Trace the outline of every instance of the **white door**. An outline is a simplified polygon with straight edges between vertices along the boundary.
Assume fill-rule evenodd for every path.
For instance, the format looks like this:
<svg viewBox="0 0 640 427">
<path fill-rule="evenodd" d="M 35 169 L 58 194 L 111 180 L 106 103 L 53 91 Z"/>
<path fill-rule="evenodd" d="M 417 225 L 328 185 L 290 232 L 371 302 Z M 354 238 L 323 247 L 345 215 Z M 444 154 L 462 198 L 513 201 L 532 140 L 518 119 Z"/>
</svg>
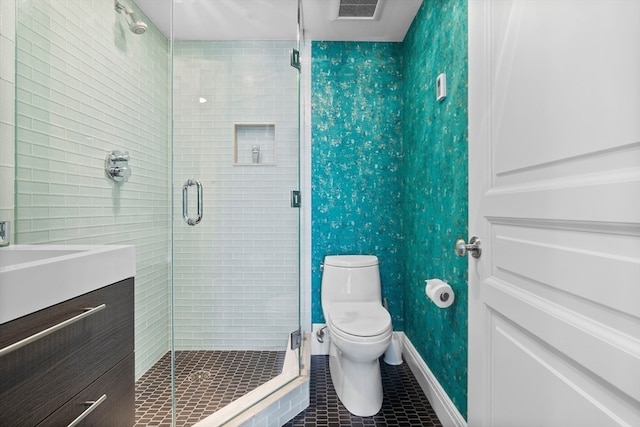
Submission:
<svg viewBox="0 0 640 427">
<path fill-rule="evenodd" d="M 479 259 L 469 257 L 469 426 L 511 427 L 518 426 L 640 426 L 640 0 L 571 0 L 567 1 L 469 0 L 469 59 L 470 233 L 482 239 L 483 252 Z"/>
</svg>

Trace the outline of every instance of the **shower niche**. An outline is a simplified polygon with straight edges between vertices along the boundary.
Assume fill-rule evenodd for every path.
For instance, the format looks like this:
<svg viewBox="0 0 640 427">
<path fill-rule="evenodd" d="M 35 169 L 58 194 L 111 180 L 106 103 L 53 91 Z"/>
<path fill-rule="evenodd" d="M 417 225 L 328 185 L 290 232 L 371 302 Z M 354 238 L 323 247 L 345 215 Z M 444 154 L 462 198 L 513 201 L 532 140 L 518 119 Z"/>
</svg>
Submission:
<svg viewBox="0 0 640 427">
<path fill-rule="evenodd" d="M 234 165 L 239 166 L 272 166 L 276 165 L 276 138 L 275 123 L 234 123 Z"/>
</svg>

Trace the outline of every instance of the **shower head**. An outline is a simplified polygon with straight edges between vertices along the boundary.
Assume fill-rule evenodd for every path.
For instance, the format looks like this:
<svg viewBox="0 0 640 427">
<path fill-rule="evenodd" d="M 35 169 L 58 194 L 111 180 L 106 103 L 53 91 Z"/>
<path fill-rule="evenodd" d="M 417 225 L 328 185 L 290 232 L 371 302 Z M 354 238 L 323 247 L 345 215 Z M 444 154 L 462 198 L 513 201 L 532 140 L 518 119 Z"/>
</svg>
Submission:
<svg viewBox="0 0 640 427">
<path fill-rule="evenodd" d="M 129 27 L 132 32 L 136 34 L 143 34 L 148 28 L 147 24 L 137 16 L 137 14 L 131 9 L 127 7 L 120 3 L 116 0 L 115 5 L 115 10 L 119 13 L 123 13 L 127 16 L 131 18 L 131 22 L 129 22 Z"/>
<path fill-rule="evenodd" d="M 129 26 L 130 29 L 133 33 L 138 34 L 143 34 L 148 28 L 147 24 L 136 16 L 135 12 L 130 14 L 132 21 Z"/>
</svg>

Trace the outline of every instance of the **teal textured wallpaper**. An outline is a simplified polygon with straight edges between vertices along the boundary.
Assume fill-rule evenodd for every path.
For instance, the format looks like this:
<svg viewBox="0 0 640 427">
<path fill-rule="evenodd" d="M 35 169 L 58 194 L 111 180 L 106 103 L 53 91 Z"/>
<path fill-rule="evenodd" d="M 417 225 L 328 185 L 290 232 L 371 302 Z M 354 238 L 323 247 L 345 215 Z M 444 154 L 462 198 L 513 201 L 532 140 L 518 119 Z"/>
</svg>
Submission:
<svg viewBox="0 0 640 427">
<path fill-rule="evenodd" d="M 401 331 L 403 318 L 402 231 L 401 187 L 402 137 L 402 74 L 401 45 L 397 43 L 312 42 L 312 110 L 311 117 L 312 139 L 312 319 L 315 324 L 324 322 L 320 300 L 321 264 L 326 254 L 373 254 L 379 256 L 383 297 L 388 301 L 394 328 Z"/>
<path fill-rule="evenodd" d="M 383 294 L 388 299 L 395 329 L 404 331 L 463 416 L 467 414 L 467 259 L 454 256 L 453 244 L 457 237 L 467 238 L 468 197 L 467 138 L 467 0 L 430 0 L 424 2 L 402 43 L 314 42 L 312 48 L 312 318 L 314 323 L 323 323 L 320 298 L 321 264 L 325 254 L 370 253 L 380 256 Z M 456 302 L 448 309 L 438 309 L 425 295 L 425 279 L 439 278 L 449 282 L 456 294 Z M 435 81 L 439 73 L 447 73 L 448 93 L 444 102 L 436 102 Z"/>
<path fill-rule="evenodd" d="M 424 3 L 403 42 L 404 71 L 403 146 L 404 151 L 403 172 L 404 275 L 404 331 L 461 413 L 466 418 L 467 404 L 467 259 L 455 257 L 453 245 L 457 237 L 467 238 L 468 197 L 467 110 L 467 0 L 429 0 Z M 425 297 L 425 281 L 429 278 L 441 278 L 452 286 L 456 295 L 455 303 L 448 309 L 439 309 Z M 436 102 L 435 87 L 436 76 L 444 72 L 447 76 L 448 95 L 443 102 Z"/>
</svg>

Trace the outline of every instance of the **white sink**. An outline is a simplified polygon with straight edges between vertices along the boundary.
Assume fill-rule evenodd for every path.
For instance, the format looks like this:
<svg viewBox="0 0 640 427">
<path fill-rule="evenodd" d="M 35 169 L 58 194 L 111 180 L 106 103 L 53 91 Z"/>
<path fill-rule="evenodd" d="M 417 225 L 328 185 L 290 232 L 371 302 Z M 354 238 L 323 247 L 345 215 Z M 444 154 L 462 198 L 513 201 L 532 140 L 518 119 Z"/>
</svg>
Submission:
<svg viewBox="0 0 640 427">
<path fill-rule="evenodd" d="M 14 245 L 0 249 L 0 323 L 4 323 L 122 280 L 135 275 L 135 247 L 128 245 Z"/>
</svg>

